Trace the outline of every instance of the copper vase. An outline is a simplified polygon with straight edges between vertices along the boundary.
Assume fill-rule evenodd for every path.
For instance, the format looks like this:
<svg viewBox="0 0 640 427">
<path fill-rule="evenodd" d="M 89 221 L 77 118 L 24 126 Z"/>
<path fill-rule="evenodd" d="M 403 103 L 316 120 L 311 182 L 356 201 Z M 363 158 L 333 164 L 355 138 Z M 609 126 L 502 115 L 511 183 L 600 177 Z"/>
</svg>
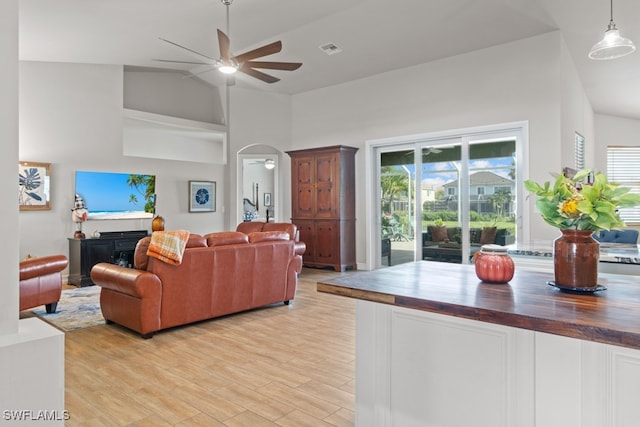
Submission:
<svg viewBox="0 0 640 427">
<path fill-rule="evenodd" d="M 163 217 L 159 215 L 158 215 L 153 218 L 152 223 L 152 231 L 164 231 L 165 225 L 165 221 Z"/>
<path fill-rule="evenodd" d="M 580 230 L 562 229 L 562 235 L 554 240 L 554 263 L 555 283 L 564 287 L 579 288 L 597 288 L 598 282 L 599 243 L 592 236 L 593 232 L 588 230 Z"/>
</svg>

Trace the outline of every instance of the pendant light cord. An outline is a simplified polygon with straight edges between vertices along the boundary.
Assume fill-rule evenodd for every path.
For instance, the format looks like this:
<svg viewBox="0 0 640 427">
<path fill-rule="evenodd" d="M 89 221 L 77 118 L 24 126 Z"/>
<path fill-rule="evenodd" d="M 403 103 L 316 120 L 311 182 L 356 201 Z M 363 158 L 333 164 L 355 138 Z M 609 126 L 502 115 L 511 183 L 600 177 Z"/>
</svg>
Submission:
<svg viewBox="0 0 640 427">
<path fill-rule="evenodd" d="M 615 26 L 613 19 L 613 0 L 610 0 L 610 26 Z"/>
</svg>

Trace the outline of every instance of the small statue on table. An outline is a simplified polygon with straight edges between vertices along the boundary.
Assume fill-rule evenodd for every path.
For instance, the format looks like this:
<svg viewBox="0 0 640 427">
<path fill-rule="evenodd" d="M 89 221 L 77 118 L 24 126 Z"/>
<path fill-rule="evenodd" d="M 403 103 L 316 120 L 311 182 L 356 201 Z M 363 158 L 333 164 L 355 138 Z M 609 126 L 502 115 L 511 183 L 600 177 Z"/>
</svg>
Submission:
<svg viewBox="0 0 640 427">
<path fill-rule="evenodd" d="M 83 239 L 86 237 L 82 230 L 82 223 L 87 220 L 88 216 L 88 209 L 83 199 L 80 195 L 76 194 L 75 197 L 74 208 L 71 210 L 72 214 L 72 220 L 76 225 L 76 229 L 74 233 L 74 239 Z"/>
</svg>

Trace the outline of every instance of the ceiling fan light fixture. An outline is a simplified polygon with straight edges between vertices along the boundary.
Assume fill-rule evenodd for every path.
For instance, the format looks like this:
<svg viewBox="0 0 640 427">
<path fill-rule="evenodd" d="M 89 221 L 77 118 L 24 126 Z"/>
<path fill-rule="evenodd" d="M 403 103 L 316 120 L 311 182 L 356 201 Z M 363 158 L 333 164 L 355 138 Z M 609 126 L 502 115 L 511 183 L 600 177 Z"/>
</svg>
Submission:
<svg viewBox="0 0 640 427">
<path fill-rule="evenodd" d="M 625 56 L 634 52 L 636 48 L 634 44 L 631 40 L 621 36 L 613 20 L 613 0 L 611 0 L 611 15 L 610 22 L 606 31 L 603 39 L 594 45 L 591 49 L 588 55 L 589 58 L 595 60 L 604 60 L 613 59 Z"/>
<path fill-rule="evenodd" d="M 275 168 L 275 161 L 272 159 L 266 159 L 264 163 L 265 168 L 269 170 L 271 170 Z"/>
<path fill-rule="evenodd" d="M 238 69 L 238 65 L 235 61 L 231 60 L 223 60 L 222 59 L 221 64 L 218 68 L 219 71 L 225 74 L 234 74 Z"/>
</svg>

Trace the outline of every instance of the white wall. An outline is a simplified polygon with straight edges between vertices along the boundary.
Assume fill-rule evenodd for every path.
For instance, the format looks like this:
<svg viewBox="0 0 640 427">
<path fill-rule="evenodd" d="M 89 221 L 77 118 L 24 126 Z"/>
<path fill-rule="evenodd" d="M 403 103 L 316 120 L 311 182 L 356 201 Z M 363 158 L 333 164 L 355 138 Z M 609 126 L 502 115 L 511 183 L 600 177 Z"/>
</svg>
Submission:
<svg viewBox="0 0 640 427">
<path fill-rule="evenodd" d="M 224 178 L 224 166 L 201 163 L 149 159 L 122 156 L 123 69 L 118 66 L 32 62 L 24 61 L 20 64 L 20 137 L 19 160 L 51 163 L 51 211 L 24 211 L 19 214 L 20 232 L 20 256 L 68 253 L 68 237 L 72 236 L 74 230 L 70 215 L 74 194 L 74 174 L 76 170 L 90 170 L 134 173 L 155 174 L 158 199 L 157 212 L 165 218 L 167 229 L 187 229 L 194 233 L 204 233 L 224 230 L 224 200 L 227 187 Z M 189 180 L 217 181 L 217 211 L 213 213 L 188 213 L 188 184 Z M 114 231 L 144 229 L 150 230 L 150 220 L 93 220 L 84 222 L 83 229 L 87 235 L 94 231 Z M 153 150 L 154 141 L 149 140 L 149 150 Z"/>
<path fill-rule="evenodd" d="M 640 120 L 618 117 L 600 114 L 595 114 L 595 156 L 594 167 L 599 170 L 605 173 L 607 172 L 607 146 L 613 145 L 620 146 L 636 146 L 640 145 Z M 629 226 L 629 228 L 634 228 L 640 230 L 640 226 Z"/>
<path fill-rule="evenodd" d="M 561 88 L 562 92 L 561 115 L 561 149 L 562 167 L 575 167 L 575 150 L 575 132 L 579 133 L 585 137 L 585 167 L 592 167 L 594 158 L 594 147 L 593 110 L 585 94 L 581 81 L 574 63 L 563 40 L 561 46 L 562 51 L 561 60 Z"/>
<path fill-rule="evenodd" d="M 291 97 L 287 95 L 241 89 L 235 86 L 230 88 L 230 109 L 229 120 L 230 132 L 228 136 L 230 158 L 229 165 L 229 174 L 226 186 L 229 191 L 229 221 L 233 230 L 242 216 L 242 198 L 238 191 L 238 169 L 236 159 L 237 154 L 245 148 L 256 144 L 270 146 L 280 151 L 278 161 L 278 187 L 277 211 L 279 221 L 290 221 L 291 204 L 290 199 L 290 158 L 283 152 L 291 147 L 292 110 Z M 255 153 L 255 149 L 244 152 Z"/>
<path fill-rule="evenodd" d="M 366 140 L 527 120 L 529 121 L 529 152 L 527 158 L 530 177 L 537 180 L 549 179 L 549 172 L 559 172 L 566 160 L 564 151 L 560 149 L 562 142 L 562 116 L 572 116 L 570 111 L 561 115 L 563 108 L 571 110 L 578 107 L 583 112 L 583 92 L 575 89 L 569 92 L 562 92 L 563 77 L 562 58 L 562 37 L 558 31 L 539 36 L 474 52 L 294 96 L 292 146 L 298 148 L 343 144 L 362 148 L 356 155 L 357 257 L 359 263 L 365 263 L 365 169 L 363 148 Z M 556 237 L 557 232 L 538 218 L 531 225 L 531 236 L 548 239 Z M 529 213 L 537 217 L 530 203 Z"/>
<path fill-rule="evenodd" d="M 19 243 L 16 169 L 18 157 L 18 0 L 0 2 L 0 72 L 0 139 L 2 146 L 2 156 L 0 156 L 0 177 L 3 184 L 0 188 L 0 196 L 5 202 L 0 204 L 1 229 L 4 243 L 0 246 L 0 267 L 3 271 L 0 286 L 0 337 L 15 333 L 18 329 L 18 251 Z"/>
<path fill-rule="evenodd" d="M 607 146 L 636 146 L 640 145 L 640 120 L 610 116 L 611 115 L 595 114 L 595 156 L 594 167 L 601 171 L 606 173 L 607 169 Z"/>
<path fill-rule="evenodd" d="M 124 74 L 124 97 L 123 104 L 125 108 L 209 123 L 225 124 L 224 110 L 222 104 L 222 100 L 218 88 L 209 85 L 196 78 L 184 78 L 184 73 L 176 71 L 150 71 L 133 67 L 126 67 Z"/>
</svg>

